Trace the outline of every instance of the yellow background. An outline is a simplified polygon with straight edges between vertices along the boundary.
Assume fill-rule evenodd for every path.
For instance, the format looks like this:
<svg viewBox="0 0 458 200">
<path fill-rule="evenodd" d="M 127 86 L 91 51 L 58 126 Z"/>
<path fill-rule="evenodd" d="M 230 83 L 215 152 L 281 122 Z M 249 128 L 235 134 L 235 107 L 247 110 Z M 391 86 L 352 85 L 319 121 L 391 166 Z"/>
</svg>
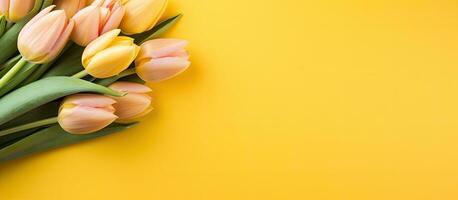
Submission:
<svg viewBox="0 0 458 200">
<path fill-rule="evenodd" d="M 78 200 L 85 199 L 232 200 L 276 199 L 289 200 L 318 199 L 379 200 L 407 199 L 420 200 L 458 200 L 458 5 L 457 1 L 395 0 L 288 0 L 278 1 L 256 0 L 172 0 L 168 16 L 182 10 L 186 17 L 167 36 L 189 39 L 193 65 L 191 69 L 178 78 L 158 84 L 154 84 L 156 111 L 138 127 L 124 133 L 26 158 L 0 166 L 0 199 L 5 200 Z"/>
</svg>

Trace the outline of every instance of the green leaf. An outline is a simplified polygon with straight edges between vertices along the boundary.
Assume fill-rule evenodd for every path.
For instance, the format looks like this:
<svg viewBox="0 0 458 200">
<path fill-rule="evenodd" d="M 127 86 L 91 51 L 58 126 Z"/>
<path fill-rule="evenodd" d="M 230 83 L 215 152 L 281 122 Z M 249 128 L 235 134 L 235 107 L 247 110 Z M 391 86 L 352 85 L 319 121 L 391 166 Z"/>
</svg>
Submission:
<svg viewBox="0 0 458 200">
<path fill-rule="evenodd" d="M 102 130 L 95 133 L 84 135 L 76 135 L 70 134 L 66 132 L 58 125 L 53 126 L 37 132 L 18 141 L 0 150 L 0 162 L 11 160 L 24 156 L 52 149 L 85 141 L 104 136 L 119 132 L 128 129 L 136 124 L 124 125 L 118 124 L 114 124 Z"/>
<path fill-rule="evenodd" d="M 132 74 L 134 75 L 127 76 L 120 79 L 118 80 L 123 81 L 132 82 L 136 83 L 145 84 L 145 81 L 140 78 L 137 74 Z"/>
<path fill-rule="evenodd" d="M 137 75 L 135 71 L 135 68 L 129 68 L 118 75 L 113 77 L 102 79 L 98 79 L 95 83 L 100 84 L 98 85 L 108 86 L 115 82 L 119 80 L 129 81 L 130 80 L 125 80 L 130 77 L 135 77 L 133 78 L 129 78 L 133 80 L 129 82 L 144 83 L 144 81 L 140 79 Z"/>
<path fill-rule="evenodd" d="M 30 123 L 54 117 L 58 114 L 58 110 L 60 106 L 60 102 L 55 101 L 44 105 L 25 114 L 1 126 L 0 125 L 0 130 L 3 130 Z M 15 133 L 4 136 L 0 136 L 0 149 L 8 145 L 19 139 L 29 135 L 35 132 L 41 128 L 36 128 L 34 129 L 28 130 Z"/>
<path fill-rule="evenodd" d="M 30 13 L 20 21 L 16 23 L 10 28 L 7 31 L 0 39 L 0 63 L 4 63 L 5 62 L 17 52 L 17 46 L 18 36 L 23 27 L 27 24 L 27 22 L 33 18 L 40 10 L 43 4 L 43 0 L 36 0 L 34 6 L 34 7 Z"/>
<path fill-rule="evenodd" d="M 27 80 L 21 83 L 21 86 L 27 85 L 40 79 L 47 70 L 52 67 L 57 60 L 60 59 L 63 54 L 72 47 L 74 46 L 74 43 L 70 42 L 69 41 L 58 57 L 52 61 L 41 65 L 38 68 Z"/>
<path fill-rule="evenodd" d="M 69 49 L 64 52 L 55 63 L 51 66 L 52 68 L 43 75 L 43 77 L 64 76 L 70 76 L 75 74 L 85 69 L 82 67 L 81 58 L 82 54 L 84 50 L 84 47 L 81 47 L 75 44 L 73 44 Z"/>
<path fill-rule="evenodd" d="M 0 89 L 0 97 L 1 97 L 9 92 L 14 89 L 25 80 L 35 71 L 38 69 L 36 68 L 40 66 L 38 65 L 40 64 L 28 63 L 7 83 L 4 87 Z"/>
<path fill-rule="evenodd" d="M 6 19 L 4 15 L 1 15 L 0 18 L 0 37 L 2 37 L 2 35 L 6 32 L 7 28 L 7 23 Z"/>
<path fill-rule="evenodd" d="M 131 36 L 136 40 L 134 41 L 140 41 L 135 43 L 140 44 L 141 44 L 147 41 L 158 37 L 165 32 L 171 28 L 175 24 L 180 20 L 183 15 L 181 14 L 179 14 L 175 16 L 165 20 L 161 22 L 152 29 L 146 32 Z"/>
<path fill-rule="evenodd" d="M 108 88 L 89 82 L 79 79 L 68 77 L 51 77 L 40 80 L 18 89 L 1 98 L 0 101 L 0 125 L 4 124 L 23 114 L 24 114 L 38 107 L 47 103 L 72 94 L 84 92 L 89 93 L 87 92 L 99 93 L 114 96 L 121 96 L 123 95 Z"/>
</svg>

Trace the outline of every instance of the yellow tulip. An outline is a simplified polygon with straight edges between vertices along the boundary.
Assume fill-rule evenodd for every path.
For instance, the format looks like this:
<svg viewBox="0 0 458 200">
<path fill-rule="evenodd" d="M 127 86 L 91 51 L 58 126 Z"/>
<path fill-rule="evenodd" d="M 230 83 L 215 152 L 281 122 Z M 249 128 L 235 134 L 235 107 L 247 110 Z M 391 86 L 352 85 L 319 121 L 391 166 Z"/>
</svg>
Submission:
<svg viewBox="0 0 458 200">
<path fill-rule="evenodd" d="M 61 127 L 66 131 L 73 134 L 86 134 L 95 132 L 100 130 L 106 127 L 116 120 L 118 116 L 114 115 L 115 109 L 113 105 L 116 101 L 108 97 L 102 95 L 92 94 L 77 94 L 65 98 L 60 108 L 58 117 L 58 121 Z"/>
<path fill-rule="evenodd" d="M 153 28 L 154 26 L 159 20 L 165 11 L 169 0 L 125 0 L 123 4 L 126 11 L 125 15 L 121 23 L 121 29 L 125 34 L 129 35 L 141 33 L 149 30 Z"/>
<path fill-rule="evenodd" d="M 72 20 L 68 21 L 65 12 L 61 10 L 51 11 L 56 6 L 49 6 L 39 13 L 27 23 L 21 31 L 18 37 L 18 43 L 17 43 L 19 51 L 26 60 L 35 63 L 46 63 L 54 59 L 62 50 L 68 41 L 75 23 Z"/>
<path fill-rule="evenodd" d="M 144 85 L 136 83 L 128 82 L 124 82 L 120 81 L 113 84 L 108 87 L 116 91 L 121 92 L 127 94 L 122 97 L 111 97 L 117 102 L 113 105 L 116 110 L 115 115 L 119 116 L 117 122 L 125 122 L 129 123 L 148 114 L 153 110 L 152 103 L 152 98 L 149 94 L 152 90 L 148 87 Z"/>
<path fill-rule="evenodd" d="M 4 15 L 8 21 L 15 22 L 19 21 L 24 17 L 33 9 L 35 2 L 35 0 L 0 0 L 0 15 Z"/>
<path fill-rule="evenodd" d="M 129 67 L 129 66 L 135 59 L 140 49 L 137 45 L 135 45 L 132 38 L 124 36 L 117 36 L 121 33 L 119 29 L 115 29 L 102 35 L 98 38 L 91 42 L 85 49 L 82 56 L 82 63 L 84 67 L 86 72 L 92 76 L 98 78 L 106 78 L 111 77 L 117 75 Z"/>
</svg>

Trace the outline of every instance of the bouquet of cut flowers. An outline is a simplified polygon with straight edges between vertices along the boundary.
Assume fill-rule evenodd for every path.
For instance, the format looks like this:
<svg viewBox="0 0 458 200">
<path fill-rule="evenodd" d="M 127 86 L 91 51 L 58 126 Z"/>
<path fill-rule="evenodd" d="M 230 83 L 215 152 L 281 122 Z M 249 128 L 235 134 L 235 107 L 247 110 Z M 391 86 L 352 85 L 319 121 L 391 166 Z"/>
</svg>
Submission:
<svg viewBox="0 0 458 200">
<path fill-rule="evenodd" d="M 160 21 L 167 6 L 167 0 L 10 0 L 0 0 L 0 162 L 10 160 L 33 153 L 67 145 L 122 131 L 135 125 L 139 119 L 152 111 L 151 89 L 144 83 L 167 80 L 183 72 L 190 66 L 189 54 L 186 49 L 187 41 L 179 39 L 157 38 L 175 24 L 180 18 L 182 14 Z"/>
</svg>

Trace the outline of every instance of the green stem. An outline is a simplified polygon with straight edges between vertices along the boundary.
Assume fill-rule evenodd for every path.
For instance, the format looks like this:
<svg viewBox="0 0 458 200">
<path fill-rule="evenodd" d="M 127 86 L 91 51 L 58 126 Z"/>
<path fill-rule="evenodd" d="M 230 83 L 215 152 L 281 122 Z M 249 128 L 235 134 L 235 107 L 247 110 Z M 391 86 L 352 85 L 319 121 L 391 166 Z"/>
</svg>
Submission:
<svg viewBox="0 0 458 200">
<path fill-rule="evenodd" d="M 20 54 L 12 58 L 6 62 L 1 66 L 0 67 L 1 70 L 4 70 L 6 67 L 7 66 L 13 65 L 19 61 L 22 57 Z M 4 74 L 0 73 L 0 77 L 1 76 Z"/>
<path fill-rule="evenodd" d="M 0 131 L 0 137 L 14 133 L 22 131 L 31 129 L 45 126 L 57 123 L 58 122 L 57 117 L 53 117 L 51 118 L 50 118 L 34 122 L 27 124 L 14 127 L 6 130 Z"/>
<path fill-rule="evenodd" d="M 89 74 L 84 70 L 72 76 L 74 78 L 78 78 L 79 79 L 83 78 Z"/>
<path fill-rule="evenodd" d="M 0 80 L 0 89 L 4 87 L 27 63 L 27 61 L 25 59 L 21 58 L 13 67 L 13 68 L 8 71 Z"/>
</svg>

